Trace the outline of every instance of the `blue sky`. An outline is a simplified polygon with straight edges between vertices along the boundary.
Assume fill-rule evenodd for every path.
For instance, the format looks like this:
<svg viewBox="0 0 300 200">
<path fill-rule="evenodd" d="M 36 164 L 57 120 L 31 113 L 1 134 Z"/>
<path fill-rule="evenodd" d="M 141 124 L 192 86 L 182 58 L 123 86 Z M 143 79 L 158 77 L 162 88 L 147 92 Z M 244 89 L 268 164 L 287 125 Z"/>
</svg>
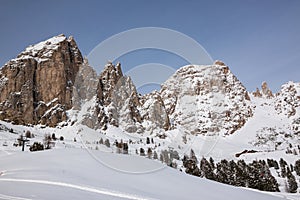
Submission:
<svg viewBox="0 0 300 200">
<path fill-rule="evenodd" d="M 300 82 L 300 0 L 294 0 L 242 0 L 211 1 L 191 0 L 154 1 L 138 0 L 75 1 L 59 0 L 47 1 L 29 0 L 25 1 L 13 0 L 0 0 L 0 25 L 1 29 L 0 46 L 0 65 L 15 57 L 27 46 L 61 33 L 74 36 L 77 43 L 83 54 L 87 55 L 97 44 L 113 35 L 129 29 L 141 27 L 162 27 L 172 29 L 183 33 L 194 39 L 204 47 L 214 60 L 218 59 L 224 61 L 242 82 L 251 92 L 265 80 L 274 91 L 278 90 L 282 84 L 290 80 Z M 144 62 L 155 62 L 167 64 L 178 69 L 185 62 L 171 55 L 166 55 L 162 52 L 144 51 L 130 54 L 125 58 L 119 58 L 126 70 Z"/>
</svg>

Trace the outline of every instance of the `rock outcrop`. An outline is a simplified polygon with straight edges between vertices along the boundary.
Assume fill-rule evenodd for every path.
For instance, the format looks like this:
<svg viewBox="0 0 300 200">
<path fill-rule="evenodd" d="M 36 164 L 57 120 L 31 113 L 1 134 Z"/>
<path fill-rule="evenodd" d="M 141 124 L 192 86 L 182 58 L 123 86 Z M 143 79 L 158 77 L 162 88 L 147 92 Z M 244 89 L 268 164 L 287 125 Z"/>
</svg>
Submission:
<svg viewBox="0 0 300 200">
<path fill-rule="evenodd" d="M 250 98 L 245 88 L 237 78 L 232 74 L 227 66 L 222 61 L 217 61 L 214 65 L 208 66 L 203 66 L 191 65 L 180 68 L 177 72 L 164 83 L 160 92 L 169 117 L 171 122 L 171 127 L 174 128 L 179 126 L 183 128 L 188 132 L 195 134 L 214 134 L 222 132 L 225 134 L 231 134 L 233 133 L 244 125 L 248 118 L 252 116 L 252 109 L 250 105 Z"/>
<path fill-rule="evenodd" d="M 155 91 L 154 92 L 144 95 L 141 99 L 141 104 L 142 104 L 141 108 L 141 112 L 142 118 L 152 123 L 147 127 L 150 131 L 150 129 L 154 129 L 158 128 L 166 130 L 170 130 L 170 123 L 168 114 L 163 101 L 159 92 Z"/>
<path fill-rule="evenodd" d="M 268 86 L 266 82 L 263 82 L 261 88 L 261 90 L 260 90 L 257 88 L 256 87 L 256 91 L 252 93 L 254 97 L 262 97 L 269 98 L 273 98 L 274 96 L 272 92 Z"/>
<path fill-rule="evenodd" d="M 63 35 L 59 35 L 48 40 L 27 48 L 14 59 L 5 64 L 1 69 L 0 74 L 0 120 L 7 120 L 19 124 L 36 124 L 40 123 L 50 126 L 54 126 L 58 123 L 66 119 L 66 115 L 65 111 L 72 108 L 73 85 L 79 68 L 82 63 L 82 56 L 73 38 L 71 37 L 67 38 Z"/>
<path fill-rule="evenodd" d="M 289 82 L 281 86 L 281 89 L 279 93 L 277 94 L 275 104 L 275 108 L 278 113 L 279 114 L 283 114 L 288 116 L 289 117 L 295 116 L 297 114 L 295 113 L 300 113 L 300 83 Z"/>
<path fill-rule="evenodd" d="M 257 88 L 256 87 L 256 91 L 252 93 L 254 97 L 262 97 L 262 95 L 259 89 Z"/>
<path fill-rule="evenodd" d="M 130 77 L 124 76 L 122 72 L 120 64 L 114 65 L 110 63 L 105 66 L 105 67 L 102 73 L 100 74 L 97 91 L 97 102 L 98 104 L 97 113 L 99 125 L 102 129 L 106 129 L 108 124 L 116 126 L 120 126 L 124 128 L 127 132 L 142 132 L 143 130 L 142 125 L 141 127 L 142 118 L 139 112 L 138 108 L 140 104 L 139 98 L 135 87 Z"/>
</svg>

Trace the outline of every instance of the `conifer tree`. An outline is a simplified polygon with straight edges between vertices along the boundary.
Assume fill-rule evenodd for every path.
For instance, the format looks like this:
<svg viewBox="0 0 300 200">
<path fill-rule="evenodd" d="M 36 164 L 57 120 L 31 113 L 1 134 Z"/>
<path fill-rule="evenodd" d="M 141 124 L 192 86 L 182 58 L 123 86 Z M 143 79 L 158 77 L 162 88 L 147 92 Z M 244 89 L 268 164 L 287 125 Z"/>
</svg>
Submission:
<svg viewBox="0 0 300 200">
<path fill-rule="evenodd" d="M 203 176 L 208 179 L 213 180 L 215 180 L 215 175 L 213 171 L 213 169 L 210 163 L 211 162 L 208 162 L 206 158 L 203 157 L 200 162 L 200 168 L 202 176 Z"/>
<path fill-rule="evenodd" d="M 142 148 L 140 148 L 140 156 L 145 156 L 145 150 Z"/>
<path fill-rule="evenodd" d="M 300 159 L 296 161 L 295 164 L 294 169 L 297 175 L 300 176 Z"/>
<path fill-rule="evenodd" d="M 296 193 L 298 188 L 298 187 L 295 177 L 291 172 L 289 168 L 287 168 L 287 187 L 288 191 L 286 192 L 292 193 Z"/>
<path fill-rule="evenodd" d="M 154 151 L 153 155 L 153 159 L 158 159 L 158 155 L 156 151 Z"/>
<path fill-rule="evenodd" d="M 152 158 L 152 152 L 151 148 L 148 148 L 147 152 L 147 156 L 148 158 Z"/>
</svg>

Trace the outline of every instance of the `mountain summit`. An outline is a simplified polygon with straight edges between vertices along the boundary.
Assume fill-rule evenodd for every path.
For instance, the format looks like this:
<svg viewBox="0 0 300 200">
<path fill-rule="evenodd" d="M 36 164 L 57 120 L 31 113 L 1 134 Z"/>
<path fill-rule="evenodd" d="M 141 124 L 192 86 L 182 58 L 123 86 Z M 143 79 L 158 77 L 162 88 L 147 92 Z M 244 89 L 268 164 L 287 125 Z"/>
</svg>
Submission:
<svg viewBox="0 0 300 200">
<path fill-rule="evenodd" d="M 11 60 L 2 67 L 0 73 L 0 119 L 11 121 L 17 124 L 44 124 L 50 126 L 54 126 L 58 123 L 67 119 L 65 111 L 72 108 L 72 98 L 73 94 L 72 90 L 79 67 L 83 61 L 82 56 L 72 36 L 67 39 L 64 35 L 60 35 L 28 47 L 14 59 Z"/>
</svg>

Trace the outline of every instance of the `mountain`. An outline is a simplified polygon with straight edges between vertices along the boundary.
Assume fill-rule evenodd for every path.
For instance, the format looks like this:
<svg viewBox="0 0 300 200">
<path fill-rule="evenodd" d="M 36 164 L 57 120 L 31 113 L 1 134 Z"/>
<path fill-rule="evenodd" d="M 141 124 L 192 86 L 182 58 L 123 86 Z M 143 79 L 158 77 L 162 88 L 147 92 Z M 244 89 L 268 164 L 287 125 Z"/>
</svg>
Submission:
<svg viewBox="0 0 300 200">
<path fill-rule="evenodd" d="M 204 66 L 191 65 L 182 67 L 162 85 L 162 88 L 160 92 L 166 106 L 167 111 L 172 123 L 172 127 L 181 126 L 189 132 L 193 134 L 214 134 L 218 133 L 231 134 L 242 127 L 245 123 L 252 115 L 252 109 L 250 105 L 250 98 L 246 89 L 238 79 L 232 74 L 227 66 L 220 61 L 216 61 L 214 65 Z"/>
<path fill-rule="evenodd" d="M 70 150 L 76 149 L 97 150 L 143 156 L 163 162 L 167 165 L 187 173 L 229 184 L 236 185 L 234 181 L 230 183 L 220 179 L 220 171 L 227 159 L 231 167 L 241 159 L 247 163 L 247 171 L 255 170 L 253 166 L 266 168 L 265 162 L 271 165 L 261 173 L 275 177 L 278 184 L 273 191 L 279 190 L 291 199 L 300 197 L 288 194 L 291 174 L 286 175 L 280 170 L 290 170 L 299 186 L 299 176 L 294 169 L 300 153 L 300 83 L 289 82 L 283 85 L 278 93 L 273 93 L 265 82 L 254 92 L 249 92 L 238 79 L 222 61 L 216 61 L 211 65 L 189 65 L 181 67 L 161 85 L 161 89 L 145 95 L 139 94 L 131 78 L 123 74 L 120 63 L 108 63 L 98 76 L 86 58 L 83 58 L 73 38 L 59 35 L 27 48 L 14 59 L 6 63 L 0 70 L 0 143 L 0 156 L 19 153 L 18 141 L 19 135 L 28 134 L 31 146 L 36 142 L 46 143 L 50 139 L 54 149 L 66 148 Z M 205 175 L 204 158 L 215 158 L 216 165 L 212 176 Z M 122 165 L 111 160 L 101 163 L 122 171 Z M 281 157 L 286 163 L 275 169 L 270 159 L 280 163 Z M 226 171 L 229 176 L 234 169 Z M 266 180 L 258 176 L 259 182 Z M 250 186 L 257 189 L 263 188 L 259 186 Z M 90 155 L 98 154 L 93 151 Z M 56 138 L 62 138 L 61 142 Z"/>
<path fill-rule="evenodd" d="M 0 119 L 13 122 L 17 124 L 44 124 L 52 127 L 63 121 L 67 121 L 66 110 L 73 108 L 79 109 L 82 103 L 96 95 L 96 104 L 92 116 L 86 116 L 83 123 L 91 127 L 106 130 L 108 124 L 120 127 L 130 133 L 136 132 L 141 133 L 149 131 L 158 133 L 162 130 L 175 129 L 179 125 L 192 134 L 213 134 L 217 132 L 223 132 L 230 135 L 243 126 L 248 118 L 252 116 L 252 110 L 249 104 L 249 96 L 245 88 L 223 63 L 219 61 L 211 66 L 196 66 L 192 65 L 183 67 L 179 70 L 162 85 L 161 91 L 142 96 L 138 94 L 130 77 L 124 76 L 120 64 L 115 65 L 108 63 L 98 78 L 96 74 L 86 59 L 84 60 L 73 38 L 66 38 L 63 34 L 40 43 L 29 47 L 16 58 L 8 62 L 1 70 L 1 82 L 0 89 L 2 93 L 0 101 L 0 108 L 1 112 Z M 173 84 L 178 80 L 180 84 Z M 87 87 L 91 91 L 86 91 Z"/>
<path fill-rule="evenodd" d="M 119 63 L 116 66 L 111 63 L 107 64 L 100 75 L 97 90 L 97 108 L 92 116 L 97 116 L 98 120 L 91 128 L 101 128 L 106 131 L 108 124 L 119 127 L 130 133 L 136 132 L 138 133 L 149 132 L 157 134 L 163 131 L 169 130 L 173 130 L 180 126 L 192 134 L 215 134 L 220 132 L 223 134 L 231 134 L 243 126 L 248 118 L 252 116 L 252 109 L 250 105 L 250 98 L 248 93 L 240 81 L 233 75 L 225 64 L 219 61 L 215 64 L 210 66 L 199 66 L 193 65 L 185 66 L 180 69 L 162 85 L 162 89 L 143 96 L 139 95 L 130 77 L 124 76 Z"/>
<path fill-rule="evenodd" d="M 63 35 L 59 35 L 43 42 L 28 47 L 14 59 L 11 60 L 2 67 L 0 73 L 0 90 L 1 94 L 0 101 L 0 119 L 12 121 L 17 124 L 44 124 L 50 126 L 55 126 L 60 122 L 67 119 L 65 111 L 72 108 L 72 100 L 73 92 L 72 90 L 76 75 L 83 60 L 80 52 L 73 38 L 67 38 Z"/>
</svg>

